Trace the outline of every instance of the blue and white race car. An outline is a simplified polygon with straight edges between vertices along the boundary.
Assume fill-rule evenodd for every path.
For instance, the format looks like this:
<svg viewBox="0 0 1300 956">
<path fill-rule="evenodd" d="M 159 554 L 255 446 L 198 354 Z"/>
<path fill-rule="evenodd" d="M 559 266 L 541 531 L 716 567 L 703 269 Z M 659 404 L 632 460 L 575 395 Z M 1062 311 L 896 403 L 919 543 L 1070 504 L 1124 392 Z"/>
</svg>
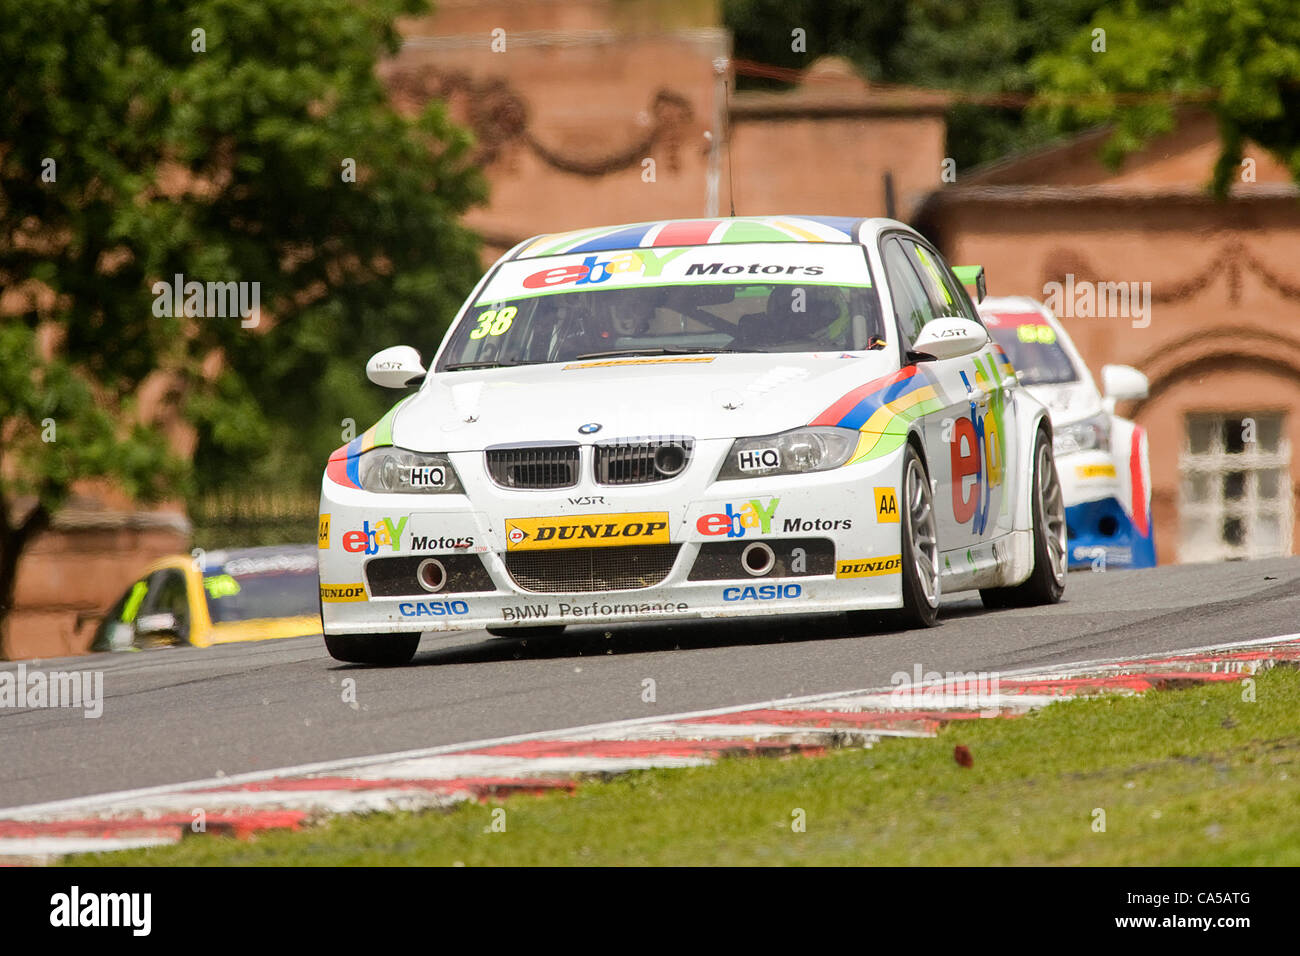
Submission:
<svg viewBox="0 0 1300 956">
<path fill-rule="evenodd" d="M 551 634 L 571 625 L 842 611 L 919 627 L 936 623 L 940 593 L 978 589 L 988 606 L 1056 602 L 1066 578 L 1065 512 L 1047 409 L 1020 384 L 964 288 L 933 246 L 906 225 L 886 219 L 786 217 L 666 221 L 542 236 L 519 244 L 489 269 L 456 317 L 427 369 L 415 348 L 393 345 L 370 358 L 366 374 L 376 385 L 412 390 L 383 419 L 330 457 L 322 484 L 318 552 L 325 641 L 335 659 L 366 663 L 403 663 L 414 655 L 422 632 L 483 628 L 494 634 Z M 982 270 L 968 266 L 962 277 L 982 289 Z"/>
<path fill-rule="evenodd" d="M 992 335 L 1008 353 L 1022 383 L 1049 408 L 1054 428 L 1054 445 L 1065 498 L 1070 568 L 1153 567 L 1156 563 L 1151 512 L 1151 488 L 1148 445 L 1145 429 L 1113 414 L 1116 401 L 1145 398 L 1149 388 L 1145 375 L 1127 365 L 1102 366 L 1103 397 L 1066 330 L 1046 306 L 1026 296 L 984 299 L 978 306 Z"/>
</svg>

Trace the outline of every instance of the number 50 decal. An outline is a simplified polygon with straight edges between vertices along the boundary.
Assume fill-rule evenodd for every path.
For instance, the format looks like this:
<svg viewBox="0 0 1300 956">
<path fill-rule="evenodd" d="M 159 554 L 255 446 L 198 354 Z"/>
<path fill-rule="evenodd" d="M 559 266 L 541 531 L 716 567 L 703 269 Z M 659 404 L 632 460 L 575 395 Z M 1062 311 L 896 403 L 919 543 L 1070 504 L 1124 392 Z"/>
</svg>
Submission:
<svg viewBox="0 0 1300 956">
<path fill-rule="evenodd" d="M 498 336 L 506 332 L 510 328 L 518 309 L 512 306 L 508 306 L 499 310 L 488 310 L 477 317 L 478 327 L 469 333 L 469 339 L 479 339 L 489 335 Z"/>
</svg>

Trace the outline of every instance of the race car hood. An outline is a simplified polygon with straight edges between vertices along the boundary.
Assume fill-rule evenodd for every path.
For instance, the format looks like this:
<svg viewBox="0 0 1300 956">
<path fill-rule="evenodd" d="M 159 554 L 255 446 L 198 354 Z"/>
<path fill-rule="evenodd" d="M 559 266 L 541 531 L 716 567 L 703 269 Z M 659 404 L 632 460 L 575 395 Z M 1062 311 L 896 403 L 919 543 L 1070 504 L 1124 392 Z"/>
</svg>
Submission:
<svg viewBox="0 0 1300 956">
<path fill-rule="evenodd" d="M 737 354 L 615 358 L 430 375 L 425 385 L 400 408 L 393 422 L 392 442 L 397 446 L 425 452 L 469 451 L 503 443 L 583 440 L 577 428 L 594 422 L 602 427 L 585 440 L 654 435 L 686 435 L 702 439 L 769 434 L 804 425 L 853 388 L 893 371 L 888 352 L 860 353 Z"/>
<path fill-rule="evenodd" d="M 1100 414 L 1103 410 L 1101 399 L 1095 387 L 1090 382 L 1073 382 L 1061 384 L 1043 384 L 1027 386 L 1029 393 L 1047 407 L 1054 425 L 1063 426 Z"/>
</svg>

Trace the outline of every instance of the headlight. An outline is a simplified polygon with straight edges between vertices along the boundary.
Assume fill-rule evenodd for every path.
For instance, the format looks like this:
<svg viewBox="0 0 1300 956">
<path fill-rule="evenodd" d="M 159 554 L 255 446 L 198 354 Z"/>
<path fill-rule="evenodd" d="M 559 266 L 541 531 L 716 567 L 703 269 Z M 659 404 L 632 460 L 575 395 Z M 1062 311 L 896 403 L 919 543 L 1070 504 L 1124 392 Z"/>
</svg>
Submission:
<svg viewBox="0 0 1300 956">
<path fill-rule="evenodd" d="M 394 447 L 374 448 L 360 455 L 358 469 L 361 487 L 367 491 L 389 493 L 459 493 L 462 489 L 456 473 L 447 455 L 418 453 Z"/>
<path fill-rule="evenodd" d="M 805 427 L 773 435 L 735 440 L 718 476 L 719 480 L 808 473 L 829 470 L 843 465 L 852 454 L 861 437 L 857 430 L 833 427 Z"/>
<path fill-rule="evenodd" d="M 1109 450 L 1111 421 L 1109 415 L 1101 414 L 1075 423 L 1054 428 L 1053 447 L 1055 455 L 1060 456 L 1093 449 Z"/>
</svg>

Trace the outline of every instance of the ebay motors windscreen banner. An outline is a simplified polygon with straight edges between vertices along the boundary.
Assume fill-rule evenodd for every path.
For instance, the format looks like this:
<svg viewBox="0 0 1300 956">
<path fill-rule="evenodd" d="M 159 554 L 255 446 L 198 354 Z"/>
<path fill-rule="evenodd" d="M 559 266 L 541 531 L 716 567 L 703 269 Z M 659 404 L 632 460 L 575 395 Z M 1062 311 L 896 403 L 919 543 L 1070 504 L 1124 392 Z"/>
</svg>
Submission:
<svg viewBox="0 0 1300 956">
<path fill-rule="evenodd" d="M 871 287 L 871 274 L 861 245 L 844 243 L 786 243 L 782 242 L 623 250 L 510 261 L 501 265 L 480 296 L 475 306 L 491 305 L 553 293 L 674 285 L 762 283 L 766 285 L 777 284 Z"/>
</svg>

